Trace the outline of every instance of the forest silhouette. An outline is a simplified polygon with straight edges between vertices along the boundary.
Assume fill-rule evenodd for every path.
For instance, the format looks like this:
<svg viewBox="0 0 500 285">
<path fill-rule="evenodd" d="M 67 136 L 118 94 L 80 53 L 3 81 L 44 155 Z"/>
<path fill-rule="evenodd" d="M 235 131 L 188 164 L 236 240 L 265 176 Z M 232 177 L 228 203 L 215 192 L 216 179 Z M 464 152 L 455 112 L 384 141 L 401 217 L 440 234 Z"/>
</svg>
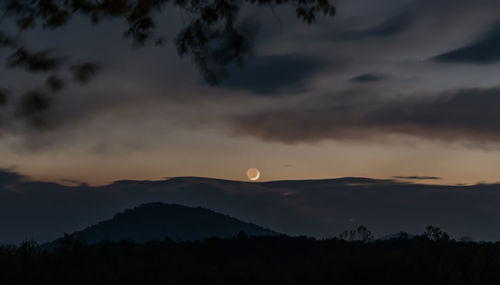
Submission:
<svg viewBox="0 0 500 285">
<path fill-rule="evenodd" d="M 402 234 L 395 238 L 384 240 L 372 240 L 366 228 L 354 229 L 354 235 L 342 235 L 336 238 L 321 240 L 307 237 L 273 236 L 251 237 L 242 232 L 234 238 L 208 238 L 201 241 L 181 242 L 166 238 L 162 241 L 139 243 L 124 239 L 119 242 L 103 242 L 89 246 L 68 235 L 58 240 L 55 250 L 48 251 L 31 241 L 24 242 L 18 246 L 5 246 L 0 249 L 0 283 L 5 284 L 318 284 L 322 283 L 337 284 L 500 284 L 500 242 L 485 242 L 455 241 L 438 228 L 429 226 L 423 234 L 412 238 Z"/>
</svg>

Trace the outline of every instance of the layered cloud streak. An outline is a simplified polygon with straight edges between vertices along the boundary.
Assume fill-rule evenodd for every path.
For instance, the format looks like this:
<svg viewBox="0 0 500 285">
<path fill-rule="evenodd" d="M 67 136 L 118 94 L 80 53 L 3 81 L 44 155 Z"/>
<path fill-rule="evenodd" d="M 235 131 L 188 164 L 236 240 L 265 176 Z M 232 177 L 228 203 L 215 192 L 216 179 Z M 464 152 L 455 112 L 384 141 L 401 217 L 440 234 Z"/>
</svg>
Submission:
<svg viewBox="0 0 500 285">
<path fill-rule="evenodd" d="M 347 96 L 332 95 L 322 96 L 293 106 L 234 117 L 232 123 L 234 133 L 253 135 L 265 140 L 288 143 L 301 142 L 313 142 L 328 139 L 346 139 L 363 140 L 391 134 L 406 135 L 429 139 L 450 140 L 462 140 L 476 142 L 500 142 L 500 115 L 498 111 L 500 107 L 500 87 L 484 89 L 473 88 L 430 94 L 385 100 L 365 90 L 358 90 L 359 93 L 352 92 Z"/>
</svg>

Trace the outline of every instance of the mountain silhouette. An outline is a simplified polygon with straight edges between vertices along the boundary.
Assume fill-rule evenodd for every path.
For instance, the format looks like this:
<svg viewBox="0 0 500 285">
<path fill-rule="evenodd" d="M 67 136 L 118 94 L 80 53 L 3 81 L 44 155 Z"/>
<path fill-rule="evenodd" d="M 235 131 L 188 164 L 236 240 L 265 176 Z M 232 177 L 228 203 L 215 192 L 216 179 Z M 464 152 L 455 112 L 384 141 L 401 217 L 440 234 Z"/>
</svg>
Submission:
<svg viewBox="0 0 500 285">
<path fill-rule="evenodd" d="M 92 226 L 88 227 L 81 231 L 73 233 L 71 236 L 85 242 L 90 244 L 105 241 L 118 241 L 124 239 L 130 239 L 136 242 L 144 242 L 156 240 L 162 240 L 167 237 L 174 240 L 192 241 L 199 240 L 210 237 L 217 237 L 226 238 L 233 237 L 242 232 L 249 236 L 276 235 L 278 233 L 251 223 L 244 222 L 230 216 L 218 213 L 208 209 L 199 207 L 195 208 L 174 204 L 167 204 L 156 202 L 141 205 L 132 209 L 128 209 L 121 213 L 115 215 L 112 219 L 104 221 Z"/>
<path fill-rule="evenodd" d="M 123 180 L 100 186 L 92 186 L 85 184 L 64 185 L 31 180 L 14 171 L 0 170 L 0 228 L 5 229 L 0 236 L 0 244 L 17 244 L 26 240 L 34 240 L 43 244 L 54 240 L 64 233 L 73 233 L 108 219 L 118 213 L 145 203 L 156 202 L 206 208 L 292 236 L 304 235 L 319 238 L 334 237 L 347 230 L 364 224 L 376 238 L 401 231 L 418 234 L 426 225 L 437 225 L 455 238 L 471 237 L 475 240 L 500 240 L 500 228 L 497 223 L 500 218 L 500 183 L 465 185 L 422 184 L 421 180 L 374 179 L 359 177 L 351 177 L 313 180 L 291 180 L 260 182 L 249 182 L 197 177 L 179 177 L 140 181 Z M 421 177 L 413 174 L 407 177 Z"/>
</svg>

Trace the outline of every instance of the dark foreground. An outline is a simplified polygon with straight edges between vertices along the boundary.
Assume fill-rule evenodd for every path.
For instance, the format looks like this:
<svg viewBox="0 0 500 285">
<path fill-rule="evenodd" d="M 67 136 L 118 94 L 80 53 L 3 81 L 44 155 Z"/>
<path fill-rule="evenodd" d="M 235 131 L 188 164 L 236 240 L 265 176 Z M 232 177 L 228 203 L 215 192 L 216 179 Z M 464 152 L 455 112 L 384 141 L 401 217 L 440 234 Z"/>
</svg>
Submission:
<svg viewBox="0 0 500 285">
<path fill-rule="evenodd" d="M 139 244 L 124 240 L 116 243 L 106 242 L 94 245 L 84 245 L 69 238 L 59 239 L 57 248 L 51 251 L 43 250 L 34 243 L 26 242 L 17 247 L 1 247 L 0 252 L 0 284 L 181 284 L 371 284 L 500 284 L 500 243 L 485 243 L 457 242 L 453 240 L 420 236 L 413 239 L 401 238 L 376 242 L 348 241 L 338 239 L 322 240 L 300 237 L 295 238 L 284 236 L 250 237 L 241 235 L 231 239 L 208 239 L 202 242 L 176 242 L 169 240 Z"/>
</svg>

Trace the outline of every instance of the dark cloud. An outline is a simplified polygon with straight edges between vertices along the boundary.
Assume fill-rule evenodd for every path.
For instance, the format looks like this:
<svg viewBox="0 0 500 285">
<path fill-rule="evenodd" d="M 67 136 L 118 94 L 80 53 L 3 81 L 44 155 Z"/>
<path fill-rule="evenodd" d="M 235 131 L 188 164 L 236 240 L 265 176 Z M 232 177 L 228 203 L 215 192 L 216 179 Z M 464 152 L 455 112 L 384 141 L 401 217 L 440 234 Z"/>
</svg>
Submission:
<svg viewBox="0 0 500 285">
<path fill-rule="evenodd" d="M 229 71 L 227 78 L 221 80 L 220 85 L 224 87 L 249 90 L 262 95 L 270 95 L 278 93 L 284 89 L 302 90 L 309 79 L 322 69 L 327 66 L 326 62 L 310 57 L 297 54 L 291 54 L 287 55 L 264 56 L 253 58 L 242 68 L 235 68 Z"/>
<path fill-rule="evenodd" d="M 419 233 L 429 224 L 440 226 L 453 236 L 472 235 L 479 240 L 483 239 L 500 240 L 500 230 L 496 224 L 500 216 L 500 193 L 498 184 L 485 184 L 470 186 L 455 186 L 427 185 L 388 180 L 380 180 L 364 178 L 350 178 L 315 180 L 281 181 L 255 183 L 191 177 L 186 177 L 157 181 L 122 181 L 100 187 L 65 187 L 57 184 L 28 181 L 17 182 L 15 191 L 0 191 L 0 228 L 7 229 L 0 237 L 0 243 L 17 243 L 28 238 L 42 242 L 58 238 L 65 232 L 70 233 L 109 218 L 127 208 L 150 202 L 162 202 L 204 207 L 292 235 L 310 235 L 318 237 L 332 237 L 352 226 L 352 221 L 366 225 L 378 236 L 403 231 Z M 0 170 L 0 181 L 5 181 L 4 176 L 11 180 L 22 176 L 11 172 L 4 173 Z"/>
<path fill-rule="evenodd" d="M 346 139 L 366 140 L 381 138 L 388 134 L 401 134 L 431 139 L 448 140 L 464 140 L 486 144 L 500 142 L 500 111 L 500 88 L 488 89 L 464 89 L 440 93 L 430 96 L 415 96 L 383 101 L 374 90 L 361 90 L 357 95 L 353 92 L 348 92 L 339 96 L 325 96 L 314 100 L 310 99 L 299 106 L 284 107 L 269 111 L 263 111 L 252 114 L 235 117 L 231 122 L 236 134 L 251 135 L 267 141 L 277 141 L 286 143 L 305 142 L 312 142 L 329 139 L 337 140 Z M 370 92 L 371 96 L 366 96 L 366 92 Z"/>
<path fill-rule="evenodd" d="M 21 182 L 24 178 L 25 177 L 21 175 L 12 170 L 6 169 L 1 169 L 0 167 L 0 187 L 1 187 L 15 183 Z"/>
<path fill-rule="evenodd" d="M 7 102 L 7 94 L 8 92 L 4 90 L 0 89 L 0 106 L 5 105 Z"/>
<path fill-rule="evenodd" d="M 77 184 L 81 184 L 82 182 L 76 180 L 70 179 L 61 179 L 60 182 L 64 183 Z"/>
<path fill-rule="evenodd" d="M 390 37 L 399 35 L 409 30 L 418 18 L 418 15 L 416 7 L 412 7 L 401 10 L 390 16 L 386 19 L 372 27 L 362 30 L 347 31 L 339 33 L 335 35 L 335 39 L 342 40 L 350 41 L 361 40 L 369 38 Z"/>
<path fill-rule="evenodd" d="M 457 62 L 470 63 L 485 64 L 494 63 L 500 61 L 500 23 L 498 23 L 479 39 L 464 47 L 452 50 L 434 57 L 435 61 L 447 63 L 453 63 Z"/>
<path fill-rule="evenodd" d="M 397 179 L 414 180 L 437 180 L 442 179 L 441 177 L 429 176 L 395 176 L 392 178 Z"/>
<path fill-rule="evenodd" d="M 424 43 L 427 37 L 441 36 L 442 31 L 433 36 L 426 32 L 425 36 L 417 33 L 425 19 L 436 17 L 436 11 L 449 9 L 450 13 L 439 13 L 439 19 L 463 14 L 456 12 L 465 10 L 452 8 L 463 5 L 482 7 L 487 5 L 472 4 L 468 1 L 434 1 L 426 0 L 410 5 L 397 1 L 386 1 L 382 4 L 365 1 L 354 3 L 353 12 L 367 10 L 366 14 L 346 13 L 347 21 L 357 20 L 339 28 L 334 23 L 326 22 L 325 32 L 307 31 L 307 37 L 298 30 L 292 29 L 295 36 L 290 38 L 290 33 L 284 33 L 275 22 L 269 22 L 259 15 L 242 27 L 249 30 L 244 34 L 252 34 L 256 23 L 266 31 L 259 34 L 257 41 L 267 52 L 272 51 L 274 55 L 250 58 L 242 69 L 235 67 L 229 71 L 228 78 L 219 82 L 222 87 L 236 89 L 231 92 L 218 92 L 217 88 L 204 89 L 193 82 L 198 75 L 195 69 L 176 60 L 175 46 L 166 45 L 165 50 L 147 49 L 141 57 L 139 51 L 129 52 L 129 43 L 113 32 L 123 27 L 103 26 L 88 33 L 86 23 L 77 22 L 65 31 L 38 35 L 38 42 L 60 47 L 69 54 L 79 53 L 82 59 L 93 59 L 106 65 L 106 72 L 93 81 L 90 88 L 63 84 L 61 80 L 75 77 L 74 68 L 58 77 L 50 77 L 43 83 L 53 93 L 64 87 L 64 91 L 48 101 L 42 93 L 18 98 L 30 90 L 20 90 L 7 97 L 10 104 L 5 109 L 2 105 L 2 95 L 0 90 L 0 111 L 9 115 L 5 110 L 18 102 L 22 103 L 17 112 L 24 121 L 52 131 L 53 137 L 42 143 L 32 135 L 33 129 L 28 127 L 11 126 L 15 120 L 6 120 L 6 128 L 16 128 L 12 131 L 17 136 L 27 136 L 26 141 L 40 148 L 63 142 L 67 146 L 80 144 L 79 140 L 108 141 L 125 141 L 116 139 L 101 138 L 101 132 L 82 131 L 89 121 L 105 113 L 113 116 L 124 109 L 148 108 L 149 96 L 161 96 L 166 100 L 182 100 L 187 103 L 177 109 L 198 110 L 201 115 L 214 111 L 199 104 L 200 98 L 209 98 L 215 94 L 221 98 L 217 108 L 233 113 L 239 110 L 233 106 L 233 99 L 224 100 L 223 96 L 234 96 L 248 90 L 263 96 L 286 94 L 293 94 L 298 91 L 324 92 L 330 88 L 339 89 L 354 85 L 344 81 L 346 74 L 357 74 L 351 72 L 387 70 L 390 75 L 402 72 L 401 77 L 410 78 L 414 76 L 413 71 L 394 69 L 394 63 L 406 60 L 409 51 L 413 53 L 421 47 L 412 44 L 417 41 L 437 49 L 433 45 Z M 45 63 L 56 68 L 55 62 L 45 59 L 50 53 L 34 54 L 37 60 L 29 61 L 23 56 L 15 61 L 36 71 Z M 341 42 L 332 44 L 332 31 L 342 29 L 353 39 L 376 38 L 380 41 L 361 42 Z M 177 115 L 166 110 L 150 116 L 154 118 L 147 122 L 137 119 L 147 124 L 155 120 L 181 121 Z M 382 74 L 367 73 L 353 78 L 350 82 L 372 82 L 384 79 Z M 75 76 L 84 82 L 96 71 L 95 66 L 83 66 Z M 316 80 L 318 73 L 328 69 L 331 83 L 324 84 L 325 80 Z M 293 51 L 297 54 L 277 55 L 291 42 L 295 44 Z M 181 119 L 188 125 L 197 124 L 197 116 L 187 115 Z M 112 124 L 118 124 L 109 120 L 103 123 L 103 128 L 123 128 Z M 13 84 L 24 88 L 26 79 L 21 76 Z M 385 87 L 395 89 L 397 81 L 384 82 Z M 440 76 L 433 70 L 426 70 L 420 73 L 432 76 Z M 318 42 L 311 41 L 310 36 L 316 34 L 322 37 Z M 310 111 L 323 112 L 325 108 L 316 106 Z M 387 39 L 403 33 L 405 37 L 392 40 Z M 371 5 L 379 8 L 376 13 L 372 13 Z M 428 89 L 424 77 L 421 88 Z M 68 61 L 64 66 L 73 65 L 75 61 Z M 256 107 L 252 102 L 248 102 L 248 108 Z M 354 108 L 355 103 L 341 107 Z M 169 33 L 175 34 L 176 26 Z M 339 11 L 339 17 L 341 20 L 343 11 Z M 338 57 L 332 62 L 332 54 Z M 343 61 L 340 69 L 338 60 Z M 341 108 L 337 104 L 331 108 Z M 222 57 L 229 55 L 221 52 Z M 130 133 L 136 131 L 130 128 Z"/>
<path fill-rule="evenodd" d="M 365 73 L 350 79 L 351 82 L 362 83 L 373 82 L 377 81 L 381 81 L 387 78 L 385 75 L 378 73 Z"/>
</svg>

